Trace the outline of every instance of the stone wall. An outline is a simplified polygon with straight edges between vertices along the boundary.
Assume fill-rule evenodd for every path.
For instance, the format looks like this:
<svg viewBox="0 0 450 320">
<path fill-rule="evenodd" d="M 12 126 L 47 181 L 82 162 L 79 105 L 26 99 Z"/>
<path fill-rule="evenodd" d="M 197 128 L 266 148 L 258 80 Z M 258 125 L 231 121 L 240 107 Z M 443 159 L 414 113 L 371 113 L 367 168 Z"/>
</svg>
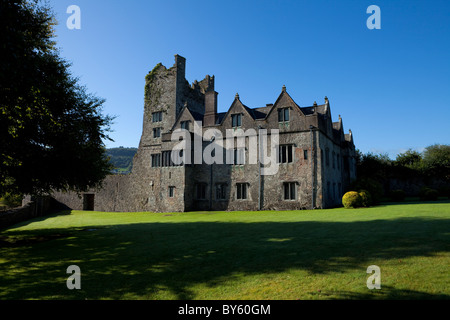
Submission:
<svg viewBox="0 0 450 320">
<path fill-rule="evenodd" d="M 24 201 L 22 206 L 20 207 L 4 211 L 0 211 L 0 229 L 7 228 L 15 224 L 38 217 L 42 216 L 48 213 L 52 208 L 52 199 L 49 197 L 37 198 L 32 200 L 29 196 L 26 201 Z"/>
</svg>

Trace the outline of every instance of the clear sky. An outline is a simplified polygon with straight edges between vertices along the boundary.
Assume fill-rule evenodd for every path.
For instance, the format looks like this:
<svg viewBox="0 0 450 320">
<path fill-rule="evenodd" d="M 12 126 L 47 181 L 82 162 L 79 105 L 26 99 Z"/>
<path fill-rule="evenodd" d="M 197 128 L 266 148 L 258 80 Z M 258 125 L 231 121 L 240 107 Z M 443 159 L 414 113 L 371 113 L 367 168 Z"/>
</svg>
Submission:
<svg viewBox="0 0 450 320">
<path fill-rule="evenodd" d="M 215 75 L 216 89 L 219 93 L 219 112 L 228 110 L 237 92 L 242 102 L 249 107 L 261 107 L 274 102 L 285 84 L 288 92 L 300 106 L 311 106 L 315 100 L 321 105 L 326 95 L 330 100 L 333 121 L 337 121 L 338 115 L 342 115 L 345 132 L 352 130 L 356 147 L 363 152 L 388 153 L 391 157 L 410 148 L 421 151 L 425 147 L 435 143 L 450 144 L 450 1 L 351 0 L 269 1 L 224 1 L 72 0 L 50 0 L 59 24 L 56 28 L 57 42 L 63 57 L 72 63 L 71 71 L 89 91 L 105 99 L 104 113 L 117 116 L 111 136 L 116 142 L 106 142 L 107 147 L 137 147 L 142 130 L 144 86 L 144 77 L 159 61 L 167 67 L 173 66 L 175 53 L 187 58 L 186 75 L 188 81 L 201 80 L 208 74 Z M 381 11 L 381 29 L 368 30 L 366 22 L 371 15 L 365 12 L 370 5 L 377 5 Z M 71 14 L 66 12 L 69 5 L 78 5 L 81 11 L 81 29 L 68 29 L 66 23 Z"/>
</svg>

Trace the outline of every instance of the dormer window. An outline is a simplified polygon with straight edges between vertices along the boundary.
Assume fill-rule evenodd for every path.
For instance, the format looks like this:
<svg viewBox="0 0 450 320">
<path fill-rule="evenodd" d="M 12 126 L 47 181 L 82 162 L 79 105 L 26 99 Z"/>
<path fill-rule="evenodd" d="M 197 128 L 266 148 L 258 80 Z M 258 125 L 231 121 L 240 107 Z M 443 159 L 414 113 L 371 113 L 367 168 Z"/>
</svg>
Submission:
<svg viewBox="0 0 450 320">
<path fill-rule="evenodd" d="M 289 109 L 288 107 L 286 108 L 279 108 L 278 111 L 278 122 L 288 122 L 289 120 Z"/>
<path fill-rule="evenodd" d="M 180 125 L 181 127 L 181 129 L 189 130 L 189 122 L 191 121 L 181 121 Z"/>
<path fill-rule="evenodd" d="M 242 114 L 233 114 L 232 116 L 231 114 L 232 126 L 234 128 L 239 127 L 241 126 L 242 118 Z"/>
</svg>

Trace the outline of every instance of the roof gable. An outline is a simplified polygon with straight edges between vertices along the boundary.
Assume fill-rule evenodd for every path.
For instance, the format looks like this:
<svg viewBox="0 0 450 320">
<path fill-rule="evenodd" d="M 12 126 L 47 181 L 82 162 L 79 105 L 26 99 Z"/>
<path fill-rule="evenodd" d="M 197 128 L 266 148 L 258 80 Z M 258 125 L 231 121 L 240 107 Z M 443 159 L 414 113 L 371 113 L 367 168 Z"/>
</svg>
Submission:
<svg viewBox="0 0 450 320">
<path fill-rule="evenodd" d="M 174 132 L 173 131 L 177 126 L 180 122 L 180 119 L 184 116 L 182 115 L 187 114 L 191 121 L 202 121 L 203 119 L 203 115 L 197 112 L 190 110 L 187 104 L 185 104 L 183 108 L 182 108 L 171 129 L 170 132 Z"/>
<path fill-rule="evenodd" d="M 225 120 L 229 117 L 229 115 L 235 108 L 240 107 L 254 120 L 255 118 L 253 112 L 253 110 L 244 105 L 240 100 L 239 96 L 237 93 L 233 102 L 228 110 L 222 118 L 220 122 L 221 126 L 223 124 Z"/>
<path fill-rule="evenodd" d="M 287 106 L 285 107 L 291 107 L 295 110 L 302 116 L 306 115 L 287 92 L 285 86 L 283 86 L 282 91 L 275 102 L 270 110 L 267 114 L 266 119 L 270 116 L 274 109 L 278 109 L 276 108 L 281 107 Z"/>
</svg>

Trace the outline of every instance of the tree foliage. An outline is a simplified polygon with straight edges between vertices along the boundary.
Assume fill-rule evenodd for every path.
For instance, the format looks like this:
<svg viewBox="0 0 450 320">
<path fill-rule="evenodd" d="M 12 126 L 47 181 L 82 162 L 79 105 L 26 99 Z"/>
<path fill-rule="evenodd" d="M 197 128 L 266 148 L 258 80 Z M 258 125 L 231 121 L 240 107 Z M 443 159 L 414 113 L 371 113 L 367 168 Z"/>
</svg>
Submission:
<svg viewBox="0 0 450 320">
<path fill-rule="evenodd" d="M 113 171 L 123 171 L 127 172 L 131 171 L 133 158 L 137 151 L 137 148 L 128 148 L 120 147 L 118 148 L 114 148 L 106 149 L 106 153 L 110 159 L 110 163 L 115 167 Z"/>
<path fill-rule="evenodd" d="M 429 175 L 441 176 L 450 182 L 450 145 L 442 145 L 436 144 L 426 147 L 423 153 L 423 168 L 427 171 Z"/>
<path fill-rule="evenodd" d="M 422 153 L 411 149 L 397 155 L 396 160 L 391 160 L 387 155 L 383 154 L 378 155 L 371 153 L 364 154 L 357 150 L 357 180 L 352 182 L 349 189 L 365 189 L 369 191 L 376 203 L 383 195 L 390 195 L 392 199 L 404 198 L 404 192 L 392 192 L 389 188 L 389 179 L 398 179 L 405 181 L 416 179 L 413 183 L 420 181 L 425 185 L 433 181 L 439 181 L 444 184 L 439 189 L 440 196 L 448 196 L 450 188 L 450 145 L 443 145 L 435 144 L 427 147 Z M 439 191 L 433 190 L 430 197 L 419 195 L 423 198 L 432 198 Z"/>
<path fill-rule="evenodd" d="M 419 152 L 412 149 L 408 149 L 406 152 L 398 154 L 395 161 L 396 164 L 402 166 L 412 168 L 418 168 L 422 160 L 422 156 Z"/>
<path fill-rule="evenodd" d="M 2 61 L 0 69 L 0 194 L 10 192 L 33 194 L 47 193 L 53 190 L 65 190 L 82 191 L 99 185 L 111 168 L 105 155 L 104 140 L 108 138 L 112 117 L 102 115 L 101 108 L 104 100 L 88 93 L 86 89 L 78 83 L 78 79 L 71 75 L 69 63 L 60 57 L 53 38 L 55 19 L 49 7 L 37 1 L 13 0 L 0 0 L 0 14 L 2 43 L 1 48 Z"/>
</svg>

